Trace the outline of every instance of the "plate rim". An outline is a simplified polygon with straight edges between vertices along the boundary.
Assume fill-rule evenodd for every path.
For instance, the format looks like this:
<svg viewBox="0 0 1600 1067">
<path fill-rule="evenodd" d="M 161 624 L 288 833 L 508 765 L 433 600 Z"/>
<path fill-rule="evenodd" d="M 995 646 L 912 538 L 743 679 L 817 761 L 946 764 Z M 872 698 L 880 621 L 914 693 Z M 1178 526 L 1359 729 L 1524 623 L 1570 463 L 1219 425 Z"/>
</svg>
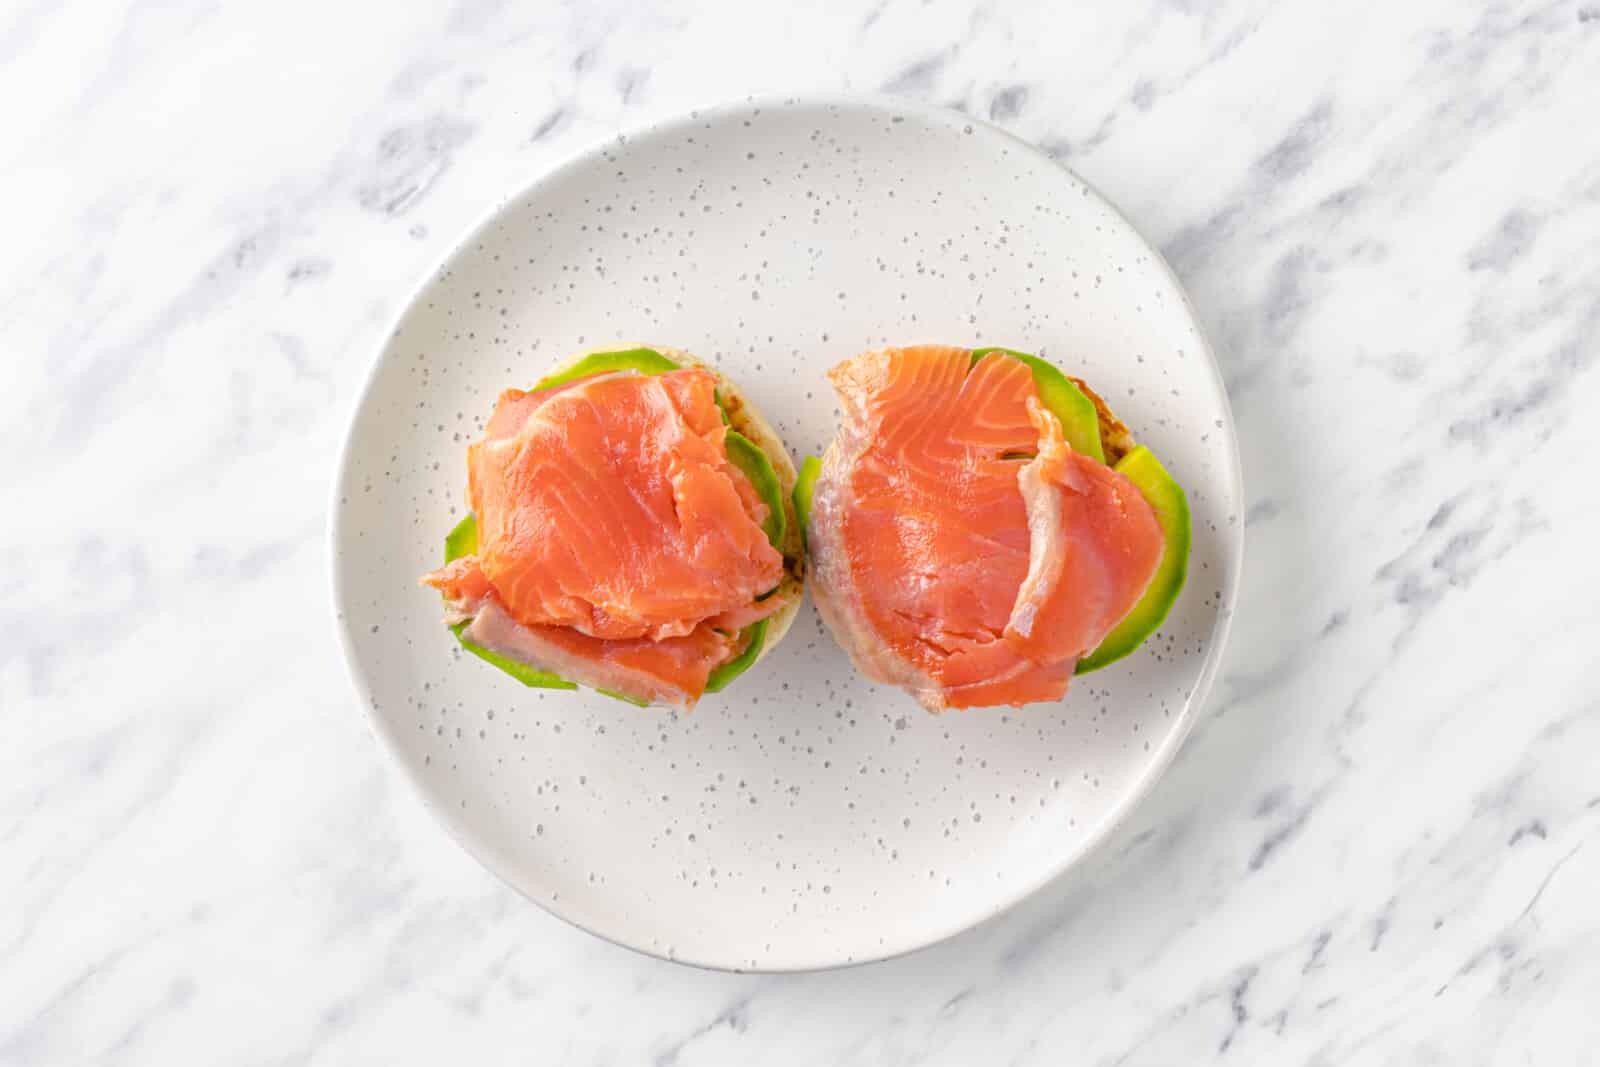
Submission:
<svg viewBox="0 0 1600 1067">
<path fill-rule="evenodd" d="M 1236 519 L 1226 554 L 1230 569 L 1201 669 L 1173 729 L 1145 767 L 1096 825 L 1034 878 L 992 902 L 988 908 L 915 939 L 856 957 L 767 962 L 753 967 L 660 951 L 588 924 L 555 902 L 542 900 L 527 892 L 491 848 L 474 842 L 452 808 L 438 802 L 402 753 L 393 727 L 375 711 L 372 694 L 354 650 L 338 550 L 345 523 L 341 499 L 346 493 L 356 428 L 402 323 L 446 268 L 511 207 L 617 144 L 759 109 L 819 108 L 831 111 L 861 109 L 887 115 L 914 116 L 929 123 L 998 135 L 1013 147 L 1063 173 L 1108 211 L 1112 222 L 1141 244 L 1182 300 L 1219 400 L 1230 461 L 1222 474 L 1236 516 L 1241 512 L 1245 494 L 1236 423 L 1222 372 L 1192 300 L 1162 251 L 1096 186 L 1034 144 L 984 119 L 951 108 L 881 93 L 801 92 L 750 95 L 636 120 L 618 132 L 590 140 L 493 202 L 412 285 L 377 342 L 360 386 L 346 411 L 331 486 L 326 544 L 333 623 L 348 676 L 366 723 L 412 793 L 461 849 L 508 889 L 566 924 L 609 943 L 653 959 L 724 973 L 809 973 L 863 966 L 926 950 L 993 921 L 1070 872 L 1107 841 L 1152 790 L 1182 749 L 1215 683 L 1232 628 L 1242 576 L 1245 536 Z"/>
</svg>

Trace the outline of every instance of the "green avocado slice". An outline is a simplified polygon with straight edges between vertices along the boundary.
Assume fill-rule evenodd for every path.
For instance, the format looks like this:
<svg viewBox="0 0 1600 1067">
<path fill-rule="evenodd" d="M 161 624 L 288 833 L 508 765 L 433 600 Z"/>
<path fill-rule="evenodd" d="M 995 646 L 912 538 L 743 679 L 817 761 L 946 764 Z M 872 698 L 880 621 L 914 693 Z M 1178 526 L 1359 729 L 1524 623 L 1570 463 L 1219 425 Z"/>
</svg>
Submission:
<svg viewBox="0 0 1600 1067">
<path fill-rule="evenodd" d="M 781 552 L 787 529 L 787 520 L 783 504 L 781 485 L 770 460 L 762 450 L 738 432 L 730 430 L 725 433 L 725 445 L 729 460 L 746 475 L 768 509 L 768 515 L 762 526 L 771 544 Z"/>
<path fill-rule="evenodd" d="M 747 627 L 743 632 L 748 639 L 745 649 L 732 659 L 714 669 L 709 676 L 705 691 L 709 693 L 719 692 L 748 669 L 759 656 L 765 641 L 768 619 L 762 619 Z"/>
<path fill-rule="evenodd" d="M 476 553 L 478 541 L 478 529 L 475 514 L 469 513 L 447 534 L 445 545 L 446 553 L 445 560 L 447 564 L 458 558 Z"/>
<path fill-rule="evenodd" d="M 466 650 L 507 673 L 529 687 L 571 690 L 577 688 L 576 684 L 562 679 L 558 675 L 535 668 L 506 657 L 464 636 L 465 622 L 450 627 L 451 631 Z M 446 563 L 477 551 L 478 531 L 475 515 L 469 513 L 446 537 Z"/>
<path fill-rule="evenodd" d="M 1191 536 L 1190 516 L 1184 491 L 1147 447 L 1137 446 L 1114 467 L 1132 482 L 1151 505 L 1164 535 L 1165 545 L 1162 557 L 1146 591 L 1126 617 L 1110 632 L 1097 649 L 1078 663 L 1074 673 L 1084 674 L 1101 668 L 1129 654 L 1160 627 L 1185 583 Z"/>
<path fill-rule="evenodd" d="M 1036 356 L 1005 348 L 989 347 L 974 350 L 971 354 L 973 364 L 989 353 L 1003 353 L 1026 363 L 1031 369 L 1041 400 L 1060 422 L 1066 442 L 1075 450 L 1104 464 L 1105 458 L 1099 430 L 1098 414 L 1093 402 L 1053 365 Z"/>
<path fill-rule="evenodd" d="M 792 496 L 795 508 L 797 520 L 804 536 L 808 528 L 813 496 L 816 482 L 820 473 L 821 462 L 819 458 L 808 455 L 802 462 Z"/>
<path fill-rule="evenodd" d="M 538 381 L 529 392 L 534 392 L 580 378 L 597 374 L 625 370 L 637 370 L 647 375 L 655 375 L 681 369 L 680 365 L 652 349 L 637 348 L 626 350 L 590 354 L 572 366 Z"/>
</svg>

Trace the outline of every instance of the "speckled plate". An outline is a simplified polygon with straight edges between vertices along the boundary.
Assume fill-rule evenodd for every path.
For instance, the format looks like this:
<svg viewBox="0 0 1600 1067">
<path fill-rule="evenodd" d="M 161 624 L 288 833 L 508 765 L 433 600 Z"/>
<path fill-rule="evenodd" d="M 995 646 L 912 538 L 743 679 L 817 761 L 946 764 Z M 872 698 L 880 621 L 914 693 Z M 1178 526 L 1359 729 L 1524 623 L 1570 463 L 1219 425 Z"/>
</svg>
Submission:
<svg viewBox="0 0 1600 1067">
<path fill-rule="evenodd" d="M 1033 148 L 963 115 L 881 98 L 751 102 L 692 114 L 610 142 L 565 164 L 498 208 L 419 289 L 380 354 L 354 414 L 338 472 L 332 538 L 335 603 L 353 677 L 375 729 L 410 780 L 466 849 L 531 899 L 584 929 L 651 954 L 707 966 L 749 970 L 811 969 L 881 958 L 936 942 L 999 912 L 1065 870 L 1124 815 L 1175 753 L 1212 679 L 1233 604 L 1241 552 L 1240 481 L 1234 436 L 1221 380 L 1179 285 L 1160 257 L 1093 189 Z M 1004 345 L 1038 351 L 1092 383 L 1188 489 L 1196 527 L 1189 584 L 1162 632 L 1133 658 L 1078 680 L 1060 705 L 928 716 L 905 695 L 861 680 L 807 605 L 788 639 L 752 673 L 687 716 L 637 709 L 594 694 L 531 690 L 455 650 L 434 595 L 414 580 L 440 560 L 442 538 L 463 511 L 464 452 L 502 387 L 528 384 L 563 356 L 591 347 L 635 342 L 684 347 L 736 376 L 798 454 L 822 451 L 836 420 L 825 369 L 870 345 L 923 342 Z"/>
</svg>

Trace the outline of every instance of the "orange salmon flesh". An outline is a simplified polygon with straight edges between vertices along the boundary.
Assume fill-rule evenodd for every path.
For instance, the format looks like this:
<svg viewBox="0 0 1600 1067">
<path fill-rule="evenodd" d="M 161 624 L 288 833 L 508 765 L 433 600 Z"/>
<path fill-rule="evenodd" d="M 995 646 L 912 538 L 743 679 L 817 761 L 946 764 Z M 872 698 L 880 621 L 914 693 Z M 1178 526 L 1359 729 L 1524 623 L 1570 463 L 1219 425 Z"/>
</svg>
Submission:
<svg viewBox="0 0 1600 1067">
<path fill-rule="evenodd" d="M 650 376 L 631 371 L 600 374 L 537 392 L 504 391 L 480 440 L 468 448 L 468 504 L 478 520 L 478 550 L 420 579 L 443 593 L 457 618 L 471 620 L 465 635 L 494 650 L 575 681 L 650 702 L 690 708 L 702 693 L 711 670 L 740 652 L 732 630 L 784 608 L 786 598 L 755 599 L 779 586 L 785 564 L 761 527 L 768 511 L 748 479 L 728 458 L 714 374 L 699 367 Z"/>
<path fill-rule="evenodd" d="M 1054 701 L 1064 696 L 1073 669 L 1137 603 L 1155 572 L 1163 551 L 1162 533 L 1151 507 L 1127 478 L 1065 444 L 1059 422 L 1041 403 L 1029 366 L 998 352 L 972 362 L 970 350 L 940 345 L 871 351 L 834 368 L 829 375 L 843 407 L 842 425 L 814 490 L 810 531 L 813 585 L 820 610 L 859 668 L 873 679 L 904 687 L 930 710 Z"/>
</svg>

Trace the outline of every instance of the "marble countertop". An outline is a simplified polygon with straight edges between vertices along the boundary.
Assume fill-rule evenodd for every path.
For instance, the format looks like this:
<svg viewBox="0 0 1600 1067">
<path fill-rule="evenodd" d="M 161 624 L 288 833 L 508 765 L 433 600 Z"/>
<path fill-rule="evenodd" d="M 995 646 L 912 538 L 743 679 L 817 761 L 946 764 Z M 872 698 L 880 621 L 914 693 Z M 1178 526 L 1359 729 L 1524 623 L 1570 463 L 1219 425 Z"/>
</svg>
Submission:
<svg viewBox="0 0 1600 1067">
<path fill-rule="evenodd" d="M 353 1063 L 795 1064 L 1600 1063 L 1600 557 L 1594 552 L 1600 396 L 1600 7 L 1592 3 L 1220 4 L 887 3 L 773 14 L 730 0 L 641 11 L 619 0 L 562 5 L 67 3 L 14 4 L 0 19 L 0 90 L 9 122 L 0 155 L 0 484 L 5 485 L 0 620 L 0 1064 Z M 1040 144 L 1106 192 L 1169 255 L 1213 337 L 1237 413 L 1249 500 L 1245 586 L 1219 686 L 1177 762 L 1130 820 L 1084 864 L 1002 918 L 912 957 L 842 972 L 778 977 L 706 973 L 641 957 L 574 930 L 516 897 L 456 848 L 389 767 L 354 703 L 331 626 L 324 533 L 333 455 L 358 382 L 406 292 L 491 203 L 574 150 L 647 118 L 751 91 L 877 89 L 961 108 Z"/>
</svg>

